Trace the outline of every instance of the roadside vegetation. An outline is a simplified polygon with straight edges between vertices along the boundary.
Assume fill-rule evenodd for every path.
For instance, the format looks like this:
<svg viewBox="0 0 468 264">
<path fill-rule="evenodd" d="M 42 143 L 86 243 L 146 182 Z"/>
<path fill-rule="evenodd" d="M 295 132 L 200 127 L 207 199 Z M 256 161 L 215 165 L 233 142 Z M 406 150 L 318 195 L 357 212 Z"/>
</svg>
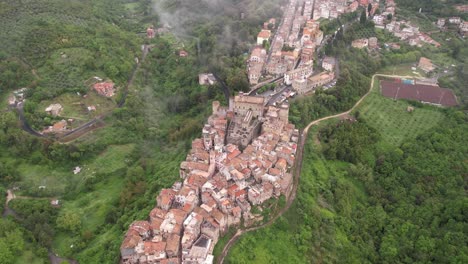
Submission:
<svg viewBox="0 0 468 264">
<path fill-rule="evenodd" d="M 364 117 L 353 123 L 346 121 L 325 125 L 310 132 L 319 134 L 319 144 L 310 137 L 306 146 L 300 185 L 297 198 L 290 210 L 270 227 L 244 235 L 228 254 L 228 263 L 275 263 L 338 262 L 345 263 L 420 262 L 465 262 L 468 257 L 464 232 L 466 224 L 462 206 L 467 202 L 463 188 L 463 175 L 468 170 L 462 161 L 468 153 L 468 149 L 462 142 L 467 130 L 466 116 L 461 112 L 439 110 L 444 119 L 434 128 L 421 133 L 418 137 L 405 139 L 402 145 L 385 144 L 385 148 L 376 147 L 382 142 L 384 127 L 372 128 Z"/>
<path fill-rule="evenodd" d="M 468 130 L 466 113 L 459 110 L 466 108 L 466 85 L 460 84 L 467 81 L 465 74 L 466 56 L 453 56 L 467 51 L 460 40 L 454 38 L 447 40 L 444 35 L 440 49 L 425 46 L 421 50 L 401 43 L 401 49 L 397 51 L 381 50 L 379 56 L 347 47 L 358 36 L 369 36 L 370 24 L 353 25 L 343 34 L 339 32 L 335 42 L 324 51 L 329 55 L 339 56 L 342 72 L 335 88 L 324 91 L 318 90 L 314 96 L 296 98 L 291 105 L 290 118 L 297 126 L 304 127 L 312 121 L 321 117 L 346 111 L 370 88 L 370 76 L 377 72 L 406 74 L 422 55 L 432 59 L 440 67 L 433 76 L 443 73 L 449 73 L 440 79 L 440 86 L 455 90 L 462 106 L 457 109 L 443 109 L 414 102 L 392 100 L 381 96 L 377 87 L 352 114 L 356 121 L 329 120 L 316 127 L 312 127 L 307 140 L 297 198 L 289 210 L 271 226 L 245 235 L 233 246 L 226 259 L 227 263 L 422 263 L 430 262 L 445 263 L 462 263 L 468 261 L 468 251 L 464 231 L 467 227 L 466 216 L 463 208 L 466 203 L 464 176 L 468 170 L 464 161 L 468 151 L 463 141 Z M 376 31 L 379 43 L 396 40 L 382 32 Z M 408 106 L 414 107 L 414 112 L 408 112 Z M 415 3 L 404 1 L 408 6 Z"/>
<path fill-rule="evenodd" d="M 208 87 L 198 85 L 198 73 L 214 71 L 228 87 L 230 93 L 249 88 L 244 69 L 244 57 L 264 21 L 272 17 L 280 18 L 279 1 L 245 0 L 224 10 L 227 0 L 205 6 L 194 3 L 199 1 L 176 1 L 182 5 L 171 6 L 175 1 L 149 1 L 105 0 L 73 2 L 56 0 L 52 1 L 4 1 L 0 3 L 0 20 L 4 26 L 0 31 L 0 103 L 0 191 L 5 194 L 7 189 L 14 189 L 15 195 L 29 198 L 12 200 L 9 205 L 20 217 L 5 217 L 23 232 L 24 246 L 18 250 L 1 247 L 11 258 L 0 258 L 5 263 L 48 262 L 47 252 L 74 259 L 82 263 L 117 263 L 120 254 L 119 248 L 129 224 L 135 220 L 145 219 L 155 203 L 155 197 L 161 188 L 168 188 L 178 179 L 180 162 L 184 160 L 193 138 L 199 136 L 200 130 L 211 110 L 211 102 L 216 99 L 227 105 L 222 86 L 218 84 Z M 66 144 L 31 136 L 21 129 L 16 113 L 6 108 L 9 93 L 23 87 L 29 87 L 24 108 L 26 118 L 37 131 L 64 117 L 73 118 L 82 123 L 104 113 L 109 113 L 100 124 L 101 128 L 92 131 Z M 88 79 L 95 76 L 114 81 L 118 88 L 116 98 L 106 99 L 89 91 Z M 129 89 L 125 104 L 120 108 L 115 107 L 123 96 L 122 92 L 135 65 L 135 57 L 141 58 L 141 44 L 146 44 L 152 47 Z M 45 114 L 44 107 L 57 102 L 64 106 L 63 117 L 54 118 Z M 166 28 L 167 32 L 153 39 L 146 39 L 146 28 L 151 25 Z M 82 106 L 96 104 L 97 111 L 89 113 Z M 32 225 L 28 215 L 40 217 L 38 223 Z M 177 17 L 191 18 L 180 24 L 175 24 Z M 59 207 L 51 207 L 51 199 L 59 199 Z M 179 56 L 180 49 L 190 54 L 184 58 Z M 255 10 L 241 16 L 240 9 Z M 80 173 L 72 174 L 77 165 L 82 169 Z M 176 10 L 183 10 L 184 17 Z"/>
<path fill-rule="evenodd" d="M 0 2 L 0 113 L 0 192 L 13 188 L 15 193 L 29 198 L 12 200 L 8 206 L 18 214 L 0 219 L 0 259 L 5 263 L 47 263 L 48 250 L 83 263 L 117 263 L 124 233 L 132 221 L 146 218 L 160 189 L 171 186 L 178 178 L 178 168 L 210 112 L 213 99 L 227 104 L 222 84 L 199 86 L 197 77 L 200 72 L 214 72 L 227 86 L 231 94 L 248 88 L 244 62 L 260 26 L 269 18 L 280 18 L 282 0 L 267 1 L 255 0 L 232 1 L 222 0 L 206 7 L 207 1 L 92 0 L 82 1 L 20 1 L 6 0 Z M 316 139 L 323 143 L 309 141 L 298 198 L 292 208 L 271 227 L 245 236 L 229 255 L 229 262 L 288 263 L 358 260 L 383 263 L 397 254 L 412 260 L 444 262 L 451 253 L 454 262 L 467 262 L 451 243 L 467 244 L 460 232 L 460 206 L 448 198 L 464 202 L 458 191 L 463 182 L 456 176 L 467 172 L 460 157 L 467 155 L 458 133 L 467 132 L 462 125 L 463 114 L 418 106 L 412 115 L 405 112 L 406 102 L 391 102 L 375 94 L 365 101 L 360 110 L 359 125 L 348 124 L 322 131 Z M 345 47 L 353 34 L 392 39 L 387 35 L 374 30 L 369 23 L 350 29 L 325 51 L 340 58 L 342 71 L 336 88 L 292 101 L 290 118 L 299 128 L 320 117 L 347 110 L 368 90 L 371 75 L 381 67 L 403 63 L 415 63 L 421 54 L 445 65 L 456 64 L 455 70 L 440 82 L 456 91 L 464 101 L 466 47 L 458 40 L 447 42 L 448 48 L 439 53 L 430 48 L 419 50 L 403 45 L 399 52 L 384 51 L 378 60 L 363 51 L 349 50 Z M 6 110 L 7 96 L 11 91 L 28 86 L 25 115 L 33 127 L 39 130 L 57 119 L 45 115 L 43 108 L 56 101 L 64 105 L 64 116 L 83 122 L 103 113 L 112 113 L 103 120 L 103 127 L 65 144 L 32 136 L 22 130 L 15 112 Z M 94 76 L 113 80 L 118 86 L 118 96 L 109 100 L 90 93 L 86 99 L 81 96 L 90 90 L 85 81 Z M 137 73 L 123 107 L 115 107 L 135 65 L 135 58 L 141 58 L 141 44 L 152 45 L 151 51 Z M 372 148 L 379 145 L 385 166 L 404 167 L 402 174 L 383 182 L 389 172 L 378 169 L 369 161 L 381 161 Z M 428 205 L 427 189 L 434 196 L 437 213 L 429 226 L 430 210 L 419 211 L 419 204 Z M 145 28 L 150 25 L 166 28 L 169 32 L 150 40 L 145 38 Z M 347 140 L 355 151 L 348 158 L 339 154 L 348 152 L 336 140 Z M 376 186 L 369 186 L 360 177 L 360 170 L 371 173 Z M 390 204 L 395 203 L 400 212 L 410 208 L 415 214 L 402 218 Z M 83 110 L 82 104 L 96 104 L 98 110 L 91 114 Z M 409 161 L 425 176 L 410 174 Z M 335 21 L 323 27 L 331 33 L 340 22 Z M 410 236 L 396 229 L 407 222 Z M 441 166 L 433 175 L 422 167 Z M 436 250 L 438 259 L 427 259 L 427 253 Z M 61 206 L 51 207 L 50 199 L 59 199 Z M 363 214 L 370 223 L 354 221 Z M 190 53 L 185 59 L 178 55 L 182 49 Z M 403 179 L 411 182 L 406 187 L 396 184 Z M 416 150 L 431 154 L 426 161 Z M 418 243 L 416 253 L 408 253 L 414 243 Z M 448 179 L 445 183 L 439 175 L 446 171 Z M 395 125 L 404 119 L 401 129 L 395 130 Z M 77 165 L 83 170 L 77 174 L 72 172 Z M 431 228 L 444 227 L 433 235 Z M 401 149 L 405 154 L 391 159 Z M 385 105 L 389 112 L 379 116 Z M 452 125 L 453 131 L 439 130 Z M 383 224 L 387 229 L 372 229 Z M 182 18 L 181 25 L 173 18 Z M 400 112 L 407 118 L 397 118 Z M 410 123 L 417 120 L 417 128 Z M 342 21 L 355 19 L 351 16 Z"/>
</svg>

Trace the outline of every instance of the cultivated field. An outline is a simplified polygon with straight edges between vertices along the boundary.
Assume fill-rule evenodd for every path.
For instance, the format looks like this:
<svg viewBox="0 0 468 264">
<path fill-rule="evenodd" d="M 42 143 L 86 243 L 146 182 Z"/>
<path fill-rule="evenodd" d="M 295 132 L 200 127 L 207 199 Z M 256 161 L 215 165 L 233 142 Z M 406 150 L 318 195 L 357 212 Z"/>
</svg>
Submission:
<svg viewBox="0 0 468 264">
<path fill-rule="evenodd" d="M 51 100 L 44 101 L 39 104 L 38 111 L 42 111 L 51 104 L 58 103 L 62 105 L 63 109 L 59 115 L 65 119 L 71 118 L 76 119 L 73 126 L 79 126 L 79 124 L 90 120 L 95 117 L 106 113 L 112 110 L 116 105 L 112 98 L 106 98 L 97 94 L 97 93 L 93 91 L 89 91 L 86 96 L 86 99 L 82 96 L 76 94 L 70 93 L 63 94 Z M 96 111 L 88 111 L 87 106 L 95 106 Z"/>
<path fill-rule="evenodd" d="M 443 119 L 443 114 L 435 107 L 427 106 L 419 107 L 415 107 L 414 112 L 407 112 L 407 107 L 411 105 L 406 101 L 395 101 L 391 99 L 383 97 L 380 93 L 378 86 L 374 86 L 374 90 L 362 103 L 355 111 L 359 111 L 361 117 L 363 117 L 370 125 L 378 130 L 382 136 L 383 142 L 395 145 L 399 145 L 406 139 L 414 138 L 423 132 L 437 125 Z M 377 79 L 373 85 L 380 85 Z"/>
</svg>

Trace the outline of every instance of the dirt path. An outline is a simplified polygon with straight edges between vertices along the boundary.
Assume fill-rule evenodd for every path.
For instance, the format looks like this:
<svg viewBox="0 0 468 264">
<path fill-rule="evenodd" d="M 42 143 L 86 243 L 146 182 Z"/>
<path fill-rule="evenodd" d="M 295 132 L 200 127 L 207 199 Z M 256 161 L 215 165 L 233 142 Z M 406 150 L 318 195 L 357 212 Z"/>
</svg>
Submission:
<svg viewBox="0 0 468 264">
<path fill-rule="evenodd" d="M 40 197 L 20 196 L 16 196 L 12 190 L 8 189 L 7 192 L 7 198 L 4 207 L 3 217 L 10 215 L 18 219 L 20 219 L 16 213 L 15 211 L 8 207 L 9 202 L 13 200 L 14 199 L 53 199 L 49 197 Z M 79 264 L 76 260 L 64 258 L 57 256 L 53 251 L 49 249 L 48 253 L 48 257 L 51 264 L 60 264 L 64 262 L 65 261 L 67 261 L 72 264 Z"/>
<path fill-rule="evenodd" d="M 318 119 L 308 124 L 301 133 L 300 142 L 297 154 L 296 163 L 294 169 L 294 173 L 293 188 L 290 195 L 288 199 L 285 207 L 276 215 L 266 223 L 259 226 L 245 229 L 241 229 L 237 230 L 236 234 L 230 239 L 223 249 L 221 256 L 217 262 L 219 264 L 223 263 L 225 258 L 233 244 L 240 238 L 240 236 L 248 232 L 254 231 L 264 227 L 270 226 L 272 224 L 289 209 L 296 197 L 298 187 L 302 168 L 303 157 L 304 147 L 308 134 L 310 128 L 314 125 L 316 125 L 323 121 L 348 115 L 359 106 L 366 97 L 372 92 L 374 83 L 375 77 L 405 78 L 414 78 L 414 76 L 402 76 L 394 75 L 378 74 L 374 74 L 372 77 L 370 87 L 368 92 L 358 100 L 354 106 L 350 109 L 348 111 Z"/>
<path fill-rule="evenodd" d="M 6 204 L 4 205 L 8 205 L 8 203 L 12 200 L 16 198 L 16 195 L 12 192 L 14 191 L 8 190 L 7 191 L 7 195 Z"/>
</svg>

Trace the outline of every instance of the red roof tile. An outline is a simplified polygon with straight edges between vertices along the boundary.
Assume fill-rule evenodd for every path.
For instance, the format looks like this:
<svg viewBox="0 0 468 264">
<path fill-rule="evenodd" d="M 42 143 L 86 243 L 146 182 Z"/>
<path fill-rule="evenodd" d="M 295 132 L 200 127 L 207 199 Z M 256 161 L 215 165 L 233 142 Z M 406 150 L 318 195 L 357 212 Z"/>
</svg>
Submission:
<svg viewBox="0 0 468 264">
<path fill-rule="evenodd" d="M 395 99 L 404 99 L 413 100 L 430 103 L 443 105 L 444 106 L 455 106 L 458 104 L 455 96 L 452 90 L 448 89 L 441 88 L 437 86 L 424 85 L 420 84 L 413 85 L 394 82 L 388 81 L 381 81 L 382 93 L 385 97 L 389 97 Z"/>
</svg>

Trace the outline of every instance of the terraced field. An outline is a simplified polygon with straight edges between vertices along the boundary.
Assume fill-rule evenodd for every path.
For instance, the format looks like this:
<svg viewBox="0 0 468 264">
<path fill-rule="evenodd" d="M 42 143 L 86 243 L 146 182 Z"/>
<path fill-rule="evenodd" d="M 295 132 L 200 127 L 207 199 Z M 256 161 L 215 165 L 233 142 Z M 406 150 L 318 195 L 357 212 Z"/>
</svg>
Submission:
<svg viewBox="0 0 468 264">
<path fill-rule="evenodd" d="M 411 105 L 406 101 L 395 101 L 391 99 L 383 97 L 380 93 L 378 87 L 374 87 L 373 91 L 362 103 L 355 111 L 359 111 L 361 116 L 372 126 L 378 130 L 381 134 L 384 142 L 393 145 L 400 145 L 404 140 L 408 139 L 415 138 L 423 132 L 437 125 L 442 120 L 443 115 L 438 108 L 429 106 L 415 107 L 414 111 L 410 113 L 406 108 Z M 378 79 L 373 85 L 378 85 Z"/>
</svg>

